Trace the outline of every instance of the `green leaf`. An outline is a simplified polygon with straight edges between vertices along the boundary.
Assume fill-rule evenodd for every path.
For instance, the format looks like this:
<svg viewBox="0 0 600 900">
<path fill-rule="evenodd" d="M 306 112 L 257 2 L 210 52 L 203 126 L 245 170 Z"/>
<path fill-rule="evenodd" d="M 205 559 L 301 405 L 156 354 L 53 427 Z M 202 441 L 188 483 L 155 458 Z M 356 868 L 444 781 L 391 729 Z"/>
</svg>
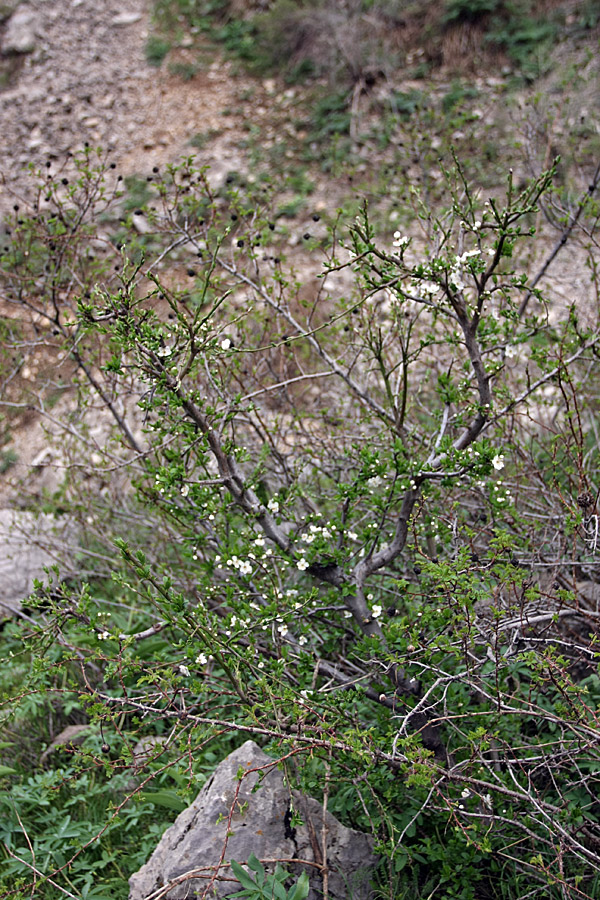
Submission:
<svg viewBox="0 0 600 900">
<path fill-rule="evenodd" d="M 17 774 L 17 770 L 14 769 L 8 766 L 0 765 L 0 777 L 7 775 Z"/>
<path fill-rule="evenodd" d="M 181 813 L 188 806 L 174 791 L 166 790 L 160 790 L 158 791 L 145 791 L 140 793 L 141 798 L 155 804 Z"/>
<path fill-rule="evenodd" d="M 279 900 L 288 900 L 288 896 L 287 892 L 281 883 L 274 878 L 268 879 L 271 883 L 273 896 Z"/>
<path fill-rule="evenodd" d="M 306 900 L 310 889 L 310 882 L 307 874 L 304 870 L 301 874 L 297 882 L 290 890 L 288 896 L 288 900 Z"/>
<path fill-rule="evenodd" d="M 248 859 L 248 865 L 257 875 L 257 883 L 262 887 L 264 884 L 266 875 L 264 867 L 258 858 L 257 858 L 253 852 Z"/>
<path fill-rule="evenodd" d="M 238 862 L 231 860 L 231 868 L 235 876 L 243 887 L 248 890 L 257 891 L 258 889 L 255 881 L 242 867 Z M 250 865 L 250 859 L 247 864 Z"/>
</svg>

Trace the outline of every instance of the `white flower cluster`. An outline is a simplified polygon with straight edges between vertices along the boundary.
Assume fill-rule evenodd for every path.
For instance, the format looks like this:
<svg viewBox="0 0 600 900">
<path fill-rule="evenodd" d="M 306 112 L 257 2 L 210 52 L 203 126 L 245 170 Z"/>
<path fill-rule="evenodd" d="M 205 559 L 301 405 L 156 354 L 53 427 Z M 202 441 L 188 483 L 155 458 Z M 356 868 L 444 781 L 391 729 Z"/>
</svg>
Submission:
<svg viewBox="0 0 600 900">
<path fill-rule="evenodd" d="M 500 480 L 494 485 L 493 489 L 495 493 L 495 500 L 499 503 L 504 503 L 508 502 L 512 499 L 511 494 L 511 490 L 505 486 L 501 480 Z"/>
<path fill-rule="evenodd" d="M 438 293 L 440 286 L 435 282 L 429 281 L 425 281 L 420 284 L 420 289 L 422 293 L 432 296 Z"/>
<path fill-rule="evenodd" d="M 279 502 L 276 499 L 272 498 L 267 502 L 267 507 L 272 514 L 276 514 L 279 512 L 280 508 Z"/>
<path fill-rule="evenodd" d="M 481 251 L 477 248 L 469 251 L 465 251 L 463 254 L 455 256 L 455 261 L 456 265 L 464 265 L 469 259 L 480 255 Z"/>
<path fill-rule="evenodd" d="M 240 618 L 239 621 L 237 615 L 233 614 L 229 622 L 229 628 L 224 631 L 225 635 L 229 638 L 232 634 L 231 629 L 236 627 L 239 622 L 239 626 L 243 628 L 249 628 L 251 624 L 250 618 L 246 619 Z"/>
<path fill-rule="evenodd" d="M 393 246 L 399 248 L 408 245 L 410 239 L 408 236 L 404 236 L 398 231 L 394 231 L 394 237 Z"/>
<path fill-rule="evenodd" d="M 314 541 L 316 537 L 321 536 L 327 538 L 331 538 L 331 531 L 327 528 L 323 526 L 317 526 L 312 523 L 309 527 L 309 531 L 302 534 L 300 539 L 305 543 L 310 544 Z"/>
<path fill-rule="evenodd" d="M 449 279 L 452 284 L 454 284 L 457 290 L 463 290 L 466 286 L 466 285 L 462 278 L 463 270 L 463 266 L 467 263 L 469 259 L 480 255 L 480 251 L 477 247 L 460 255 L 455 255 L 455 262 L 450 274 Z"/>
<path fill-rule="evenodd" d="M 239 571 L 243 575 L 247 575 L 251 574 L 252 570 L 252 563 L 248 560 L 240 560 L 235 554 L 229 559 L 227 560 L 226 565 Z"/>
<path fill-rule="evenodd" d="M 336 526 L 328 522 L 323 526 L 310 524 L 308 530 L 301 535 L 300 540 L 306 544 L 312 544 L 317 537 L 329 538 L 332 536 L 332 532 L 336 530 Z M 309 568 L 310 563 L 306 559 L 302 558 L 296 562 L 297 569 L 304 571 Z M 302 546 L 299 550 L 300 555 L 306 553 L 306 549 Z"/>
</svg>

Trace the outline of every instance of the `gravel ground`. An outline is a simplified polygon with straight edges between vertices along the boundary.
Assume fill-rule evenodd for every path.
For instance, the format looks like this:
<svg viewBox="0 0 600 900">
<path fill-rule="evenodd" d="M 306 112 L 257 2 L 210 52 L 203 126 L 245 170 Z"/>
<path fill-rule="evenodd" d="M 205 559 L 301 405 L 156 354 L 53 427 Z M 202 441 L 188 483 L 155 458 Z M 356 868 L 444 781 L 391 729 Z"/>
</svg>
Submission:
<svg viewBox="0 0 600 900">
<path fill-rule="evenodd" d="M 87 142 L 110 151 L 122 172 L 143 174 L 151 167 L 190 153 L 189 139 L 198 132 L 219 131 L 219 136 L 203 154 L 202 161 L 210 164 L 217 170 L 240 167 L 233 120 L 222 112 L 231 103 L 234 84 L 227 65 L 220 61 L 207 66 L 188 83 L 150 65 L 144 56 L 149 27 L 149 1 L 132 0 L 31 0 L 21 3 L 0 30 L 0 44 L 5 64 L 13 71 L 0 95 L 0 170 L 3 182 L 0 188 L 0 209 L 4 211 L 13 200 L 13 192 L 27 192 L 25 170 L 30 163 L 42 167 L 49 158 L 57 166 L 63 165 L 65 156 Z M 28 47 L 28 52 L 14 53 L 17 46 Z"/>
</svg>

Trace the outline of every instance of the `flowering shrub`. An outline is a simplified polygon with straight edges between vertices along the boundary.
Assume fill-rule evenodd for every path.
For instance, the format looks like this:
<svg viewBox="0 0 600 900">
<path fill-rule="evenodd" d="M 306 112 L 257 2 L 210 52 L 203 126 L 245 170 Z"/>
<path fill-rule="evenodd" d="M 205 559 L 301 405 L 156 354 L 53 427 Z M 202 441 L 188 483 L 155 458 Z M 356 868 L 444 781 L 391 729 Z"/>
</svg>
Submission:
<svg viewBox="0 0 600 900">
<path fill-rule="evenodd" d="M 15 348 L 52 357 L 64 376 L 50 372 L 35 401 L 60 439 L 61 480 L 51 505 L 79 523 L 79 576 L 39 586 L 31 611 L 9 629 L 10 647 L 19 648 L 20 683 L 8 687 L 2 709 L 5 734 L 19 734 L 31 703 L 77 710 L 93 727 L 64 779 L 93 772 L 110 786 L 109 824 L 137 802 L 181 809 L 219 756 L 251 735 L 284 764 L 290 780 L 321 798 L 345 822 L 374 834 L 383 859 L 377 887 L 381 897 L 594 897 L 599 887 L 596 557 L 594 382 L 600 333 L 593 303 L 558 307 L 544 276 L 564 244 L 579 248 L 573 221 L 583 221 L 594 241 L 594 181 L 569 219 L 554 255 L 529 272 L 534 217 L 547 194 L 557 204 L 550 170 L 517 191 L 509 174 L 505 196 L 481 202 L 456 171 L 449 175 L 449 209 L 423 212 L 423 236 L 377 234 L 366 208 L 341 239 L 333 226 L 320 281 L 309 290 L 275 250 L 273 230 L 255 198 L 235 189 L 226 199 L 213 197 L 203 172 L 189 160 L 154 178 L 154 196 L 141 211 L 149 227 L 130 231 L 135 212 L 121 226 L 117 246 L 99 234 L 121 196 L 111 170 L 87 151 L 66 193 L 44 186 L 45 201 L 15 222 L 3 259 L 2 296 L 13 311 Z M 9 895 L 59 896 L 81 856 L 102 846 L 103 829 L 37 859 L 16 789 L 4 836 Z M 132 783 L 133 747 L 141 738 L 158 736 L 141 780 Z M 77 412 L 49 413 L 46 398 L 59 385 L 66 396 L 77 391 Z M 31 388 L 29 397 L 6 399 L 13 409 L 34 404 Z M 102 879 L 85 897 L 105 897 Z"/>
</svg>

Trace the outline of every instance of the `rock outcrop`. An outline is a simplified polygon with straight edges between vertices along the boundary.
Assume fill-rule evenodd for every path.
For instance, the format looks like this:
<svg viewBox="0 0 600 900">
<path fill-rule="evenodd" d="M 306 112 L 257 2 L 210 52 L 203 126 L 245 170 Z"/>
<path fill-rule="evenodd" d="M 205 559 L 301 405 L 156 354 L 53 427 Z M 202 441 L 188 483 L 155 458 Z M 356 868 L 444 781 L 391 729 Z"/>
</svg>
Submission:
<svg viewBox="0 0 600 900">
<path fill-rule="evenodd" d="M 1 45 L 2 53 L 7 54 L 22 54 L 32 52 L 36 45 L 36 36 L 37 18 L 34 10 L 25 5 L 16 10 L 9 19 Z"/>
<path fill-rule="evenodd" d="M 303 869 L 307 871 L 311 886 L 309 900 L 317 900 L 322 894 L 323 834 L 325 838 L 329 899 L 334 900 L 367 900 L 371 897 L 370 878 L 377 862 L 370 837 L 341 825 L 331 814 L 326 813 L 324 822 L 322 804 L 288 788 L 275 760 L 269 757 L 252 741 L 247 741 L 220 764 L 189 808 L 181 813 L 175 822 L 165 833 L 149 860 L 130 880 L 130 900 L 144 900 L 160 888 L 162 900 L 190 900 L 194 897 L 222 898 L 241 890 L 228 864 L 231 859 L 244 864 L 253 853 L 272 872 L 277 860 L 297 878 Z M 303 824 L 293 821 L 292 810 L 297 813 Z"/>
<path fill-rule="evenodd" d="M 49 515 L 43 514 L 35 516 L 32 512 L 9 509 L 0 509 L 0 620 L 16 613 L 20 610 L 23 601 L 33 591 L 35 579 L 46 580 L 45 568 L 64 562 L 65 552 L 72 536 L 73 528 L 68 521 L 61 522 Z"/>
</svg>

